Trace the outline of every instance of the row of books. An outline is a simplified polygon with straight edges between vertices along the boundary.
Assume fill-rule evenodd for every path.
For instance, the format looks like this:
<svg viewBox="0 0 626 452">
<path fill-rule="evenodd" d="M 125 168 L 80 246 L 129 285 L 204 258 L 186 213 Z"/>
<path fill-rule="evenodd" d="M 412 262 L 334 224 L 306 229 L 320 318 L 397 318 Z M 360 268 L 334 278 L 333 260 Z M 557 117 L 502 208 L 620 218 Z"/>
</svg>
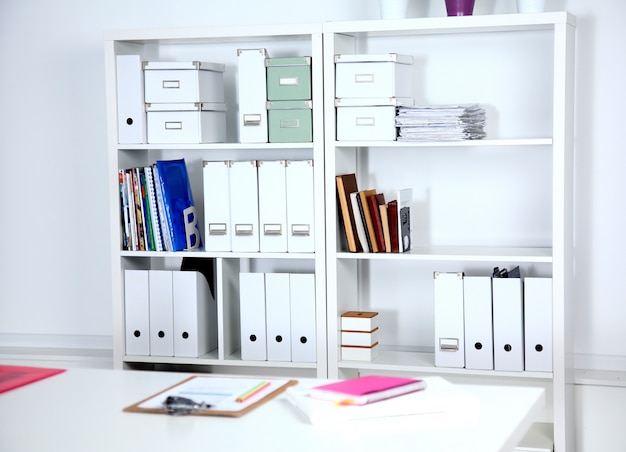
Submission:
<svg viewBox="0 0 626 452">
<path fill-rule="evenodd" d="M 336 176 L 336 181 L 340 212 L 349 252 L 381 252 L 396 253 L 408 251 L 411 247 L 410 209 L 412 201 L 412 189 L 401 189 L 396 192 L 396 199 L 387 202 L 383 193 L 377 192 L 376 189 L 359 190 L 355 173 L 351 173 Z"/>
<path fill-rule="evenodd" d="M 187 171 L 184 159 L 159 161 L 151 165 L 118 170 L 122 228 L 122 249 L 134 251 L 176 251 L 197 248 L 201 245 L 201 238 L 197 223 L 197 218 Z"/>
</svg>

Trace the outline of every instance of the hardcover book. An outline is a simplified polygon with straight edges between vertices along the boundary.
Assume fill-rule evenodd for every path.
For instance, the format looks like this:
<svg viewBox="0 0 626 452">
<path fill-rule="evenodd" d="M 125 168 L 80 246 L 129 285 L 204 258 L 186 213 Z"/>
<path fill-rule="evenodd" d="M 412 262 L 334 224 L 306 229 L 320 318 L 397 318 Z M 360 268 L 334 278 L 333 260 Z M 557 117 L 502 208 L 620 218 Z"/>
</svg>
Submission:
<svg viewBox="0 0 626 452">
<path fill-rule="evenodd" d="M 360 191 L 359 194 L 363 218 L 364 216 L 365 227 L 367 234 L 368 239 L 371 249 L 373 253 L 379 252 L 379 248 L 377 243 L 376 238 L 372 217 L 367 199 L 369 196 L 377 194 L 375 189 L 370 189 L 368 190 Z"/>
<path fill-rule="evenodd" d="M 420 379 L 416 379 L 400 377 L 372 375 L 369 375 L 316 386 L 311 389 L 311 397 L 315 399 L 329 401 L 344 405 L 363 405 L 425 389 L 426 385 L 424 381 Z"/>
<path fill-rule="evenodd" d="M 336 176 L 337 194 L 346 238 L 349 251 L 352 252 L 358 252 L 363 251 L 357 238 L 357 234 L 353 211 L 350 205 L 350 193 L 358 192 L 358 188 L 355 173 L 349 173 L 351 174 L 340 175 Z"/>
<path fill-rule="evenodd" d="M 368 203 L 370 212 L 372 219 L 372 224 L 379 252 L 385 252 L 386 250 L 384 235 L 383 231 L 382 220 L 380 214 L 380 210 L 379 206 L 385 205 L 385 201 L 384 194 L 378 193 L 379 194 L 372 195 L 367 198 Z"/>
</svg>

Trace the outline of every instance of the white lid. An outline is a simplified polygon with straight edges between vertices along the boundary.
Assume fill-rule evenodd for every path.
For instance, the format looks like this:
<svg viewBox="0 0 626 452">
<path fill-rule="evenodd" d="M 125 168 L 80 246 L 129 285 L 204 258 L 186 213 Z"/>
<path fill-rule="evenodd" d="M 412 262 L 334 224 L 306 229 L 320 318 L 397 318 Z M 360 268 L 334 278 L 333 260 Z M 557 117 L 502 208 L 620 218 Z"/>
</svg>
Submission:
<svg viewBox="0 0 626 452">
<path fill-rule="evenodd" d="M 335 107 L 373 106 L 414 106 L 414 98 L 382 97 L 379 98 L 335 98 Z"/>
<path fill-rule="evenodd" d="M 375 62 L 392 62 L 400 64 L 413 64 L 413 56 L 394 53 L 385 53 L 383 54 L 335 54 L 335 63 Z"/>
<path fill-rule="evenodd" d="M 146 103 L 146 112 L 167 111 L 227 111 L 226 103 Z"/>
<path fill-rule="evenodd" d="M 202 62 L 198 61 L 178 62 L 159 62 L 148 61 L 143 64 L 144 70 L 204 70 L 218 72 L 225 72 L 225 65 L 221 63 Z"/>
</svg>

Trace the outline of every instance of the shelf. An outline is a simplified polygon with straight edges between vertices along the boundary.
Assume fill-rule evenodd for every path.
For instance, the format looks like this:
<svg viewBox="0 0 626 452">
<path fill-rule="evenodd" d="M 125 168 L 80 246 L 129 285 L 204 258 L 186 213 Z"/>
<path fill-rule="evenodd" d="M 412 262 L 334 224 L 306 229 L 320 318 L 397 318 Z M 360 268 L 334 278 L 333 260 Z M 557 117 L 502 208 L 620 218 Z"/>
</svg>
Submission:
<svg viewBox="0 0 626 452">
<path fill-rule="evenodd" d="M 307 142 L 305 143 L 213 143 L 191 144 L 118 144 L 118 151 L 133 151 L 156 150 L 196 150 L 200 151 L 205 150 L 265 150 L 296 149 L 313 150 L 313 143 Z"/>
<path fill-rule="evenodd" d="M 434 353 L 407 349 L 399 350 L 390 346 L 381 346 L 378 357 L 373 361 L 338 361 L 338 367 L 342 369 L 361 369 L 371 371 L 419 372 L 421 373 L 444 374 L 464 376 L 509 377 L 514 377 L 524 379 L 529 379 L 552 380 L 554 374 L 541 372 L 507 372 L 488 370 L 474 370 L 462 368 L 447 368 L 434 366 Z"/>
<path fill-rule="evenodd" d="M 304 259 L 311 260 L 315 258 L 315 253 L 278 253 L 260 252 L 256 253 L 244 252 L 188 251 L 180 251 L 176 252 L 170 251 L 120 251 L 121 257 L 132 257 L 151 258 L 155 257 L 168 258 L 174 257 L 179 258 L 185 257 L 198 258 L 203 258 L 250 259 Z"/>
<path fill-rule="evenodd" d="M 425 148 L 436 147 L 505 147 L 532 146 L 550 146 L 554 143 L 551 138 L 527 138 L 523 139 L 490 139 L 474 140 L 429 142 L 413 141 L 339 141 L 334 142 L 334 146 L 338 148 L 368 147 L 403 148 L 410 148 L 421 147 Z"/>
<path fill-rule="evenodd" d="M 404 35 L 437 34 L 460 34 L 464 33 L 525 31 L 543 29 L 552 29 L 557 24 L 563 24 L 576 25 L 575 17 L 566 12 L 545 12 L 547 13 L 524 14 L 478 15 L 464 16 L 419 18 L 395 20 L 336 22 L 325 23 L 324 32 L 344 33 L 363 38 L 391 36 L 400 37 Z"/>
<path fill-rule="evenodd" d="M 242 361 L 239 356 L 238 352 L 225 359 L 217 359 L 217 350 L 206 355 L 201 356 L 197 358 L 175 357 L 153 356 L 143 356 L 125 355 L 122 360 L 127 363 L 158 364 L 183 365 L 206 366 L 222 366 L 245 367 L 257 367 L 305 369 L 316 369 L 317 363 L 284 362 L 266 361 Z"/>
<path fill-rule="evenodd" d="M 417 247 L 405 253 L 355 253 L 343 252 L 337 253 L 337 259 L 376 260 L 400 260 L 423 261 L 458 261 L 487 262 L 501 261 L 526 263 L 552 263 L 552 248 L 510 248 L 488 247 Z"/>
</svg>

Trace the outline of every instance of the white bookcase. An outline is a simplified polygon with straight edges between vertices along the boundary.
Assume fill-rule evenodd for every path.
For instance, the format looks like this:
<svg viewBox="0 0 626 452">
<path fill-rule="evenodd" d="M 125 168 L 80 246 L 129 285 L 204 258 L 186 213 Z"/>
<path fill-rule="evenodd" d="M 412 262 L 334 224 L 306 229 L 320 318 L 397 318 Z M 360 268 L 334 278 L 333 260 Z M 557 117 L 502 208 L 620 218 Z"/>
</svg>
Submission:
<svg viewBox="0 0 626 452">
<path fill-rule="evenodd" d="M 556 451 L 574 450 L 572 334 L 573 222 L 573 117 L 575 18 L 566 12 L 551 13 L 495 15 L 272 26 L 112 31 L 105 32 L 112 279 L 114 326 L 114 362 L 121 367 L 193 366 L 197 370 L 338 378 L 370 373 L 436 374 L 457 381 L 504 385 L 533 385 L 545 387 L 549 405 L 539 422 L 553 432 Z M 121 251 L 117 170 L 182 157 L 187 161 L 194 198 L 202 219 L 202 160 L 314 159 L 315 205 L 315 253 L 149 252 Z M 434 367 L 434 316 L 433 271 L 448 271 L 487 276 L 495 266 L 512 267 L 519 264 L 523 276 L 545 276 L 553 279 L 553 372 L 482 371 Z M 408 143 L 404 142 L 336 141 L 336 127 L 334 54 L 389 53 L 409 54 L 414 57 L 412 89 L 416 104 L 481 103 L 487 111 L 487 139 L 477 141 Z M 221 144 L 117 145 L 116 54 L 140 54 L 145 61 L 215 61 L 226 64 L 227 142 Z M 182 258 L 215 259 L 217 278 L 218 350 L 200 358 L 129 356 L 124 353 L 124 269 L 171 269 L 179 267 Z M 315 272 L 317 363 L 243 361 L 239 351 L 239 309 L 238 274 L 239 272 Z M 237 137 L 237 52 L 238 48 L 266 48 L 271 56 L 312 56 L 313 143 L 239 144 Z M 391 200 L 397 189 L 412 188 L 412 251 L 400 254 L 349 253 L 342 245 L 342 230 L 336 198 L 335 175 L 356 172 L 359 189 L 374 188 Z M 380 312 L 380 355 L 371 362 L 341 361 L 340 314 L 351 309 Z"/>
<path fill-rule="evenodd" d="M 167 29 L 106 31 L 105 40 L 109 158 L 112 281 L 114 326 L 114 363 L 121 367 L 154 367 L 165 365 L 176 368 L 191 366 L 196 370 L 210 370 L 214 372 L 280 374 L 309 377 L 327 377 L 326 334 L 325 231 L 323 125 L 322 24 L 264 27 L 210 27 L 199 29 Z M 185 158 L 191 183 L 195 205 L 201 218 L 199 230 L 204 234 L 203 218 L 203 184 L 202 161 L 210 160 L 314 160 L 315 209 L 315 253 L 272 253 L 208 252 L 203 250 L 174 252 L 121 251 L 119 194 L 116 176 L 118 169 L 147 165 L 156 160 Z M 225 143 L 203 144 L 118 144 L 116 80 L 116 56 L 123 54 L 140 55 L 143 61 L 205 61 L 225 64 L 224 86 L 227 109 L 226 119 L 227 139 Z M 215 260 L 216 276 L 216 298 L 218 317 L 218 348 L 204 357 L 188 358 L 126 355 L 124 340 L 124 269 L 178 269 L 183 258 Z M 239 303 L 239 272 L 315 273 L 316 337 L 317 362 L 311 363 L 259 361 L 241 360 L 240 349 Z M 237 125 L 237 50 L 265 48 L 270 57 L 309 56 L 312 62 L 313 142 L 307 143 L 239 144 Z"/>
<path fill-rule="evenodd" d="M 572 305 L 573 92 L 575 19 L 567 13 L 546 13 L 330 23 L 324 25 L 325 131 L 327 227 L 328 343 L 329 377 L 345 377 L 367 373 L 440 374 L 450 379 L 493 384 L 517 384 L 545 386 L 549 405 L 539 422 L 552 424 L 556 451 L 573 450 Z M 544 276 L 553 278 L 553 373 L 485 371 L 434 367 L 434 311 L 433 272 L 438 271 L 490 276 L 494 266 L 511 268 L 518 264 L 523 276 Z M 408 142 L 336 141 L 336 127 L 334 54 L 394 53 L 413 55 L 413 95 L 416 104 L 482 103 L 487 112 L 486 140 L 454 142 Z M 395 189 L 412 188 L 412 250 L 403 254 L 346 252 L 336 198 L 335 175 L 356 173 L 359 190 L 374 188 L 389 200 L 395 199 Z M 379 355 L 372 362 L 341 361 L 340 314 L 354 310 L 380 312 Z"/>
</svg>

